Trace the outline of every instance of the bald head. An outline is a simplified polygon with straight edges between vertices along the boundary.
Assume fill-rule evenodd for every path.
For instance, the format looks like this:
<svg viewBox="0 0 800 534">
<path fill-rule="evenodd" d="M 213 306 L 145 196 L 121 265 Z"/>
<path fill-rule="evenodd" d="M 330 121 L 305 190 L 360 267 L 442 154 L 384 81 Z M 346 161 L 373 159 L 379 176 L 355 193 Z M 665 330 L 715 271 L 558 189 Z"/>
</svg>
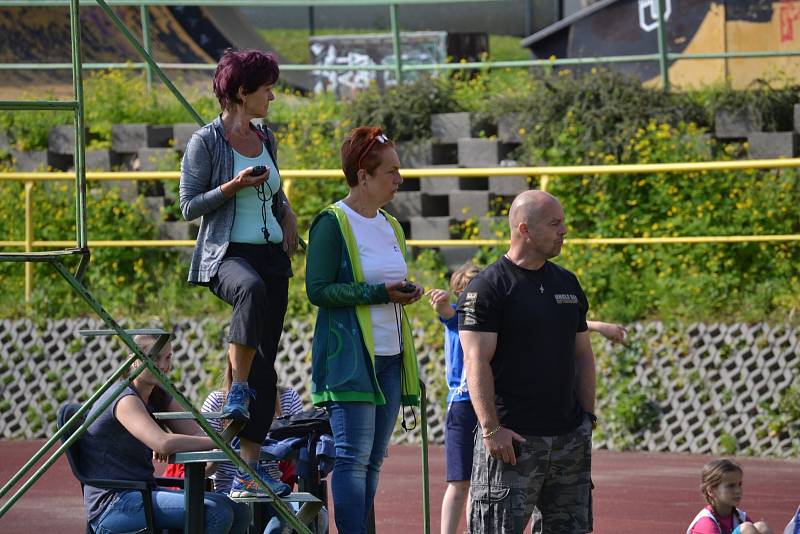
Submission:
<svg viewBox="0 0 800 534">
<path fill-rule="evenodd" d="M 545 208 L 555 206 L 560 206 L 560 204 L 554 196 L 546 192 L 538 190 L 530 190 L 519 194 L 513 201 L 509 211 L 509 221 L 512 237 L 518 232 L 519 223 L 525 223 L 530 227 L 535 226 L 540 220 Z"/>
</svg>

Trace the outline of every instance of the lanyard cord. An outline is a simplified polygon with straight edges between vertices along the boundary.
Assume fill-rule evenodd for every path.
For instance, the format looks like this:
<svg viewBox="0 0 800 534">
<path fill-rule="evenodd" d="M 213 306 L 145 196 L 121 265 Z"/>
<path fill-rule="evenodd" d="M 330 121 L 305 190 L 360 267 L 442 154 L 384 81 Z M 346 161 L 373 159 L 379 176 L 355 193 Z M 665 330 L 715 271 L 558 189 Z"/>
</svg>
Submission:
<svg viewBox="0 0 800 534">
<path fill-rule="evenodd" d="M 273 197 L 274 193 L 267 180 L 259 185 L 254 187 L 257 193 L 259 200 L 261 200 L 261 211 L 263 226 L 261 229 L 263 235 L 266 242 L 269 243 L 269 232 L 267 228 L 267 200 Z M 268 198 L 266 194 L 264 188 L 265 184 L 270 193 Z"/>
<path fill-rule="evenodd" d="M 400 351 L 400 357 L 401 367 L 400 372 L 401 394 L 401 408 L 402 414 L 401 427 L 407 432 L 416 428 L 417 424 L 416 414 L 413 406 L 407 406 L 403 400 L 403 392 L 407 390 L 406 383 L 404 357 L 404 346 L 402 332 L 402 306 L 397 303 L 393 303 L 393 307 L 395 315 Z M 410 429 L 406 423 L 406 408 L 410 408 L 413 419 L 413 423 Z"/>
</svg>

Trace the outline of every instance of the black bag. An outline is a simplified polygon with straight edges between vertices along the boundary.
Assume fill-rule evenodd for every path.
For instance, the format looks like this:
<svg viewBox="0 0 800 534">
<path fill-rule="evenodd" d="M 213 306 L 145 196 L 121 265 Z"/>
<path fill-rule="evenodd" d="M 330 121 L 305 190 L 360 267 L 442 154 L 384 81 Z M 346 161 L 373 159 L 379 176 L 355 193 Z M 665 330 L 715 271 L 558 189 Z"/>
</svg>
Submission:
<svg viewBox="0 0 800 534">
<path fill-rule="evenodd" d="M 303 411 L 290 416 L 282 416 L 277 418 L 273 421 L 267 437 L 278 441 L 293 437 L 302 437 L 313 433 L 317 435 L 324 434 L 332 434 L 330 423 L 330 417 L 327 411 L 321 408 L 311 408 L 313 409 Z"/>
</svg>

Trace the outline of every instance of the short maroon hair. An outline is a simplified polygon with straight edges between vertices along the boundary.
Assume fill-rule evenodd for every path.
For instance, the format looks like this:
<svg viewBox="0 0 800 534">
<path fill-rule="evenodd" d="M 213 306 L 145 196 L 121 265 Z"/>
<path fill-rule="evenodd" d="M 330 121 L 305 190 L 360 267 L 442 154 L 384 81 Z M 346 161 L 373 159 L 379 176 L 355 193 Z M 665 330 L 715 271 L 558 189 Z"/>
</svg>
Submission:
<svg viewBox="0 0 800 534">
<path fill-rule="evenodd" d="M 245 94 L 253 93 L 264 84 L 273 84 L 277 82 L 279 75 L 279 70 L 276 55 L 252 49 L 239 50 L 230 48 L 225 50 L 217 65 L 213 81 L 213 90 L 218 99 L 223 110 L 229 109 L 232 105 L 242 103 L 238 96 L 239 87 L 243 88 Z"/>
<path fill-rule="evenodd" d="M 379 155 L 382 150 L 394 147 L 394 143 L 383 134 L 381 127 L 363 126 L 352 129 L 345 138 L 341 148 L 342 167 L 349 186 L 353 187 L 358 185 L 358 169 L 363 169 L 370 174 L 380 165 L 381 159 Z M 380 137 L 383 141 L 377 142 Z"/>
</svg>

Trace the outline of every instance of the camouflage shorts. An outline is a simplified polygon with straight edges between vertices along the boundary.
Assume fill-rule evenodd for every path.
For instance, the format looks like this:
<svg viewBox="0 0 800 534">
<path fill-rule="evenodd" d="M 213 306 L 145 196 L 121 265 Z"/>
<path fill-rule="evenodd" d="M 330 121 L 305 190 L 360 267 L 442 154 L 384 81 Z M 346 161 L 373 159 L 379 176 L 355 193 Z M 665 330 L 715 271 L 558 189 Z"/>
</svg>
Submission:
<svg viewBox="0 0 800 534">
<path fill-rule="evenodd" d="M 581 534 L 592 531 L 591 504 L 591 421 L 587 416 L 575 431 L 565 435 L 552 437 L 524 436 L 528 442 L 517 444 L 517 464 L 513 466 L 488 456 L 481 434 L 476 432 L 471 483 L 471 500 L 468 531 L 472 534 L 522 534 L 536 507 L 541 512 L 541 532 L 545 534 Z"/>
</svg>

